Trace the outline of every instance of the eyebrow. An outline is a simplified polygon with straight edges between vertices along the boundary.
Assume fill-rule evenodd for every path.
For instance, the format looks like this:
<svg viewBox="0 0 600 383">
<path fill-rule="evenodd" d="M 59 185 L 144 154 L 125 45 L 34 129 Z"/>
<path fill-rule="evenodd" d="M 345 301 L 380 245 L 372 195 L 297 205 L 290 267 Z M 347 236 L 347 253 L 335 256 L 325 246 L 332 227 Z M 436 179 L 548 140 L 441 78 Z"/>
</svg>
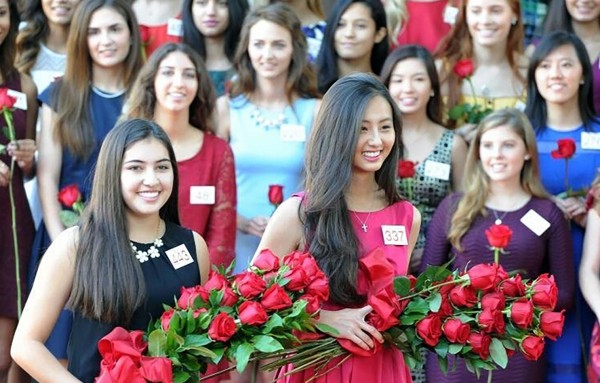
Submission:
<svg viewBox="0 0 600 383">
<path fill-rule="evenodd" d="M 125 161 L 124 164 L 139 163 L 143 164 L 147 162 L 137 159 L 131 159 L 133 160 Z M 166 158 L 164 158 L 157 161 L 155 162 L 158 163 L 167 162 L 171 162 L 170 159 Z"/>
<path fill-rule="evenodd" d="M 382 119 L 378 121 L 375 122 L 381 123 L 384 122 L 389 122 L 387 121 L 391 122 L 393 118 L 387 117 Z M 361 121 L 366 122 L 371 122 L 371 121 L 364 119 Z"/>
</svg>

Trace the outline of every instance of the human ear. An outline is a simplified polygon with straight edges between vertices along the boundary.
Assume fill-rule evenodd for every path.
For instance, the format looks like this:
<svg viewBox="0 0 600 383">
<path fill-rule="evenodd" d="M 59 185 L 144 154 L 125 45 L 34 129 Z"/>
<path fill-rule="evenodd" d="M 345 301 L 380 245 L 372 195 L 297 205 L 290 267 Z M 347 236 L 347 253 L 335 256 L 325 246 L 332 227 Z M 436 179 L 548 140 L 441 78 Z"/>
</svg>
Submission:
<svg viewBox="0 0 600 383">
<path fill-rule="evenodd" d="M 387 28 L 383 27 L 382 27 L 376 32 L 374 40 L 376 44 L 377 43 L 380 43 L 387 35 Z"/>
</svg>

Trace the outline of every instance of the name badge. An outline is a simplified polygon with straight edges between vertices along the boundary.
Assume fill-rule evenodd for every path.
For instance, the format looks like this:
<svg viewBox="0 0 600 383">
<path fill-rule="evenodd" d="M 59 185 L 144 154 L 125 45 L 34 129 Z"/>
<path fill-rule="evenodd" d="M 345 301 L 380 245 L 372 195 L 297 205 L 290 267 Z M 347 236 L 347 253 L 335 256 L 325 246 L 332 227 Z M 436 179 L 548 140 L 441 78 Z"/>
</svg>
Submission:
<svg viewBox="0 0 600 383">
<path fill-rule="evenodd" d="M 280 127 L 280 138 L 282 141 L 293 142 L 306 142 L 306 130 L 303 125 L 293 124 L 282 124 Z"/>
<path fill-rule="evenodd" d="M 449 5 L 444 9 L 443 20 L 444 22 L 451 25 L 454 25 L 459 12 L 458 8 Z"/>
<path fill-rule="evenodd" d="M 521 100 L 517 100 L 514 106 L 517 109 L 522 112 L 524 112 L 526 107 L 526 104 L 522 101 Z"/>
<path fill-rule="evenodd" d="M 406 233 L 406 229 L 404 225 L 381 225 L 384 243 L 386 245 L 408 245 L 408 239 Z"/>
<path fill-rule="evenodd" d="M 600 133 L 588 132 L 582 132 L 581 135 L 581 145 L 582 149 L 586 149 L 599 150 L 600 148 Z"/>
<path fill-rule="evenodd" d="M 432 177 L 438 179 L 445 180 L 445 181 L 449 180 L 451 168 L 449 164 L 432 161 L 425 161 L 425 168 L 424 172 L 425 176 Z"/>
<path fill-rule="evenodd" d="M 167 30 L 167 34 L 171 36 L 176 36 L 178 37 L 183 36 L 183 27 L 182 20 L 174 18 L 170 18 L 168 21 Z"/>
<path fill-rule="evenodd" d="M 176 270 L 194 262 L 193 258 L 184 244 L 182 244 L 165 252 L 171 263 Z"/>
<path fill-rule="evenodd" d="M 14 105 L 15 108 L 26 111 L 28 109 L 27 102 L 27 95 L 24 93 L 10 89 L 7 91 L 7 95 L 11 96 L 16 98 L 16 101 Z"/>
<path fill-rule="evenodd" d="M 195 205 L 213 205 L 215 202 L 215 186 L 190 186 L 190 204 Z"/>
<path fill-rule="evenodd" d="M 548 221 L 531 208 L 520 220 L 522 223 L 538 236 L 540 236 L 552 225 Z"/>
</svg>

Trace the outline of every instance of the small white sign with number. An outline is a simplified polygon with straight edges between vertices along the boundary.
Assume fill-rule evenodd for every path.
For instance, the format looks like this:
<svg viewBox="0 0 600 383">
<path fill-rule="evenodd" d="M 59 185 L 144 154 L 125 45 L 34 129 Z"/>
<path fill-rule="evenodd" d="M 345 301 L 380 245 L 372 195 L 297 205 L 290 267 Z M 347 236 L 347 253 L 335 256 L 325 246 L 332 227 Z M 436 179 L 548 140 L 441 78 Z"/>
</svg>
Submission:
<svg viewBox="0 0 600 383">
<path fill-rule="evenodd" d="M 425 168 L 424 172 L 425 176 L 426 176 L 438 179 L 445 180 L 445 181 L 449 180 L 450 174 L 451 169 L 449 164 L 429 160 L 425 162 Z"/>
<path fill-rule="evenodd" d="M 183 36 L 183 25 L 182 20 L 174 18 L 172 18 L 168 20 L 167 30 L 167 34 L 171 36 L 176 36 L 178 37 Z"/>
<path fill-rule="evenodd" d="M 531 209 L 519 220 L 527 227 L 538 236 L 540 236 L 552 225 L 548 221 L 534 210 Z"/>
<path fill-rule="evenodd" d="M 581 145 L 582 149 L 600 150 L 600 133 L 588 132 L 582 132 L 581 135 Z"/>
<path fill-rule="evenodd" d="M 282 124 L 280 127 L 280 138 L 282 141 L 293 142 L 306 142 L 306 130 L 304 126 L 297 124 Z"/>
<path fill-rule="evenodd" d="M 443 16 L 443 21 L 448 24 L 453 25 L 455 24 L 456 20 L 457 17 L 459 13 L 459 9 L 456 7 L 449 5 L 448 4 L 445 8 Z"/>
<path fill-rule="evenodd" d="M 190 204 L 195 205 L 211 205 L 215 203 L 215 186 L 190 186 Z"/>
<path fill-rule="evenodd" d="M 26 94 L 21 92 L 10 89 L 6 93 L 10 96 L 15 97 L 16 101 L 14 105 L 15 108 L 26 111 L 28 107 L 27 104 L 27 98 Z"/>
<path fill-rule="evenodd" d="M 191 255 L 185 245 L 186 244 L 182 244 L 165 252 L 174 268 L 176 270 L 180 268 L 189 264 L 193 263 L 194 261 Z"/>
<path fill-rule="evenodd" d="M 408 240 L 406 232 L 406 229 L 404 225 L 381 225 L 384 243 L 386 245 L 408 245 Z"/>
</svg>

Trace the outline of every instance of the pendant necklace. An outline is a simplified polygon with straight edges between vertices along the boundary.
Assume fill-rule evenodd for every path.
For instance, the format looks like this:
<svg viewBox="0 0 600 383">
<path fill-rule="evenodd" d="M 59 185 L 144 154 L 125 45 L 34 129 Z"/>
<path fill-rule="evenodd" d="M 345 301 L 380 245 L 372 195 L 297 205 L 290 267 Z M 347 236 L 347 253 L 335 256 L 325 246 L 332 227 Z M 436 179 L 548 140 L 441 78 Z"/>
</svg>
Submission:
<svg viewBox="0 0 600 383">
<path fill-rule="evenodd" d="M 495 225 L 500 225 L 502 224 L 502 220 L 508 213 L 508 211 L 505 211 L 499 218 L 498 213 L 496 210 L 489 208 L 487 209 L 491 210 L 495 218 L 495 222 L 494 220 Z"/>
<path fill-rule="evenodd" d="M 138 250 L 131 240 L 130 245 L 133 253 L 141 264 L 149 260 L 149 258 L 156 258 L 160 257 L 160 253 L 159 253 L 158 249 L 163 246 L 163 242 L 160 236 L 160 229 L 162 220 L 159 219 L 157 228 L 156 237 L 151 246 L 147 251 Z"/>
<path fill-rule="evenodd" d="M 361 229 L 366 233 L 368 229 L 368 227 L 367 222 L 371 214 L 371 212 L 369 212 L 365 220 L 363 222 L 356 213 L 357 212 L 353 211 L 352 212 L 357 219 L 361 224 Z"/>
<path fill-rule="evenodd" d="M 250 115 L 250 116 L 255 122 L 255 126 L 260 126 L 264 129 L 268 131 L 272 129 L 278 129 L 282 124 L 286 123 L 287 118 L 283 112 L 281 112 L 273 119 L 268 119 L 263 116 L 261 110 L 255 105 Z"/>
</svg>

